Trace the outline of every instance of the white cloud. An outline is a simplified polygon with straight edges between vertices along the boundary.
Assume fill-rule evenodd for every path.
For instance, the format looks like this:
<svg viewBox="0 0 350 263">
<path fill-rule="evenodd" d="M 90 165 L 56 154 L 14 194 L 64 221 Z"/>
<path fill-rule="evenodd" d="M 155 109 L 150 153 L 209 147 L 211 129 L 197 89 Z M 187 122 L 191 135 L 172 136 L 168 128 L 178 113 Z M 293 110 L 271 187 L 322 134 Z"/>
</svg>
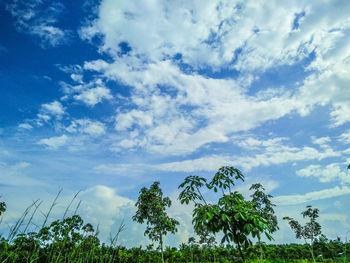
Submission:
<svg viewBox="0 0 350 263">
<path fill-rule="evenodd" d="M 43 126 L 43 123 L 47 123 L 51 120 L 61 120 L 63 115 L 67 113 L 65 113 L 65 107 L 58 101 L 56 100 L 50 103 L 42 104 L 39 113 L 37 114 L 37 118 L 33 121 L 35 122 L 37 126 Z"/>
<path fill-rule="evenodd" d="M 203 146 L 213 142 L 227 142 L 231 133 L 250 130 L 268 121 L 278 119 L 296 111 L 305 116 L 317 105 L 331 104 L 332 126 L 340 126 L 348 120 L 350 112 L 347 105 L 350 94 L 347 90 L 348 77 L 349 51 L 348 46 L 350 25 L 346 10 L 350 10 L 350 3 L 340 2 L 339 6 L 324 2 L 304 3 L 293 1 L 288 3 L 247 1 L 242 3 L 232 1 L 182 2 L 157 2 L 140 1 L 137 5 L 127 2 L 116 3 L 110 0 L 103 0 L 100 5 L 97 19 L 81 29 L 81 35 L 87 39 L 97 36 L 102 36 L 100 49 L 113 57 L 114 61 L 108 63 L 101 59 L 84 63 L 84 69 L 98 71 L 109 79 L 117 81 L 131 87 L 131 107 L 118 111 L 116 118 L 116 130 L 137 131 L 140 136 L 131 147 L 143 147 L 152 152 L 160 152 L 172 154 L 184 154 L 194 152 Z M 305 58 L 310 60 L 306 80 L 301 79 L 295 90 L 269 87 L 254 95 L 247 95 L 250 84 L 268 69 L 284 65 L 298 66 Z M 217 70 L 224 69 L 235 69 L 239 71 L 240 77 L 236 81 L 228 79 L 214 79 L 196 74 L 198 68 Z M 131 49 L 128 54 L 121 55 L 121 43 L 126 43 Z M 191 70 L 180 70 L 179 61 L 190 66 Z M 179 60 L 172 59 L 177 54 L 181 54 Z M 311 54 L 315 54 L 315 59 L 310 59 Z M 247 78 L 247 83 L 241 82 Z M 298 15 L 302 16 L 296 21 Z"/>
<path fill-rule="evenodd" d="M 57 101 L 53 101 L 53 102 L 45 104 L 42 105 L 42 112 L 59 117 L 65 113 L 64 109 L 61 103 Z"/>
<path fill-rule="evenodd" d="M 262 2 L 250 1 L 241 2 L 233 1 L 202 1 L 180 2 L 139 1 L 137 5 L 126 1 L 117 2 L 110 0 L 103 0 L 99 8 L 98 18 L 81 30 L 81 37 L 89 39 L 97 35 L 104 35 L 102 49 L 116 56 L 121 52 L 120 42 L 127 42 L 131 49 L 131 54 L 141 56 L 145 59 L 153 62 L 171 58 L 177 54 L 182 54 L 181 60 L 194 67 L 211 67 L 216 68 L 231 64 L 233 60 L 237 60 L 234 67 L 240 70 L 264 69 L 278 65 L 291 64 L 308 56 L 311 51 L 316 49 L 317 55 L 324 56 L 344 37 L 343 31 L 349 27 L 347 12 L 350 8 L 348 3 L 343 2 L 336 5 L 331 3 L 321 2 L 304 3 L 299 1 L 290 1 L 286 3 L 281 3 L 277 1 Z M 297 28 L 294 26 L 296 15 L 303 12 L 304 16 L 299 19 Z M 312 65 L 321 65 L 322 58 Z"/>
<path fill-rule="evenodd" d="M 340 196 L 350 194 L 350 187 L 346 186 L 341 186 L 343 187 L 335 186 L 337 187 L 322 190 L 320 191 L 309 192 L 309 193 L 297 195 L 279 196 L 273 198 L 273 202 L 277 204 L 278 205 L 292 205 L 299 204 L 312 201 L 326 199 Z"/>
<path fill-rule="evenodd" d="M 254 167 L 267 166 L 292 162 L 306 160 L 321 160 L 330 157 L 340 156 L 341 152 L 336 152 L 330 148 L 325 148 L 321 151 L 315 148 L 305 146 L 300 148 L 288 146 L 283 144 L 284 138 L 279 138 L 269 139 L 265 141 L 250 137 L 244 138 L 237 142 L 238 145 L 252 151 L 250 155 L 243 155 L 236 157 L 221 155 L 214 155 L 206 156 L 195 159 L 160 164 L 153 166 L 161 170 L 190 172 L 199 171 L 213 171 L 224 165 L 233 165 L 248 171 Z"/>
<path fill-rule="evenodd" d="M 217 155 L 212 155 L 214 156 L 203 157 L 196 159 L 187 160 L 183 161 L 166 163 L 159 164 L 152 166 L 157 169 L 166 171 L 183 172 L 206 171 L 215 171 L 222 166 L 235 164 L 231 161 L 233 161 L 230 157 Z"/>
<path fill-rule="evenodd" d="M 31 130 L 33 128 L 32 125 L 31 125 L 28 123 L 22 123 L 18 125 L 18 128 L 27 130 Z"/>
<path fill-rule="evenodd" d="M 230 64 L 234 59 L 238 60 L 236 67 L 242 70 L 273 66 L 277 64 L 288 64 L 304 56 L 303 49 L 298 49 L 305 40 L 296 41 L 294 35 L 298 33 L 293 30 L 293 22 L 296 13 L 300 13 L 305 6 L 289 3 L 271 2 L 267 3 L 251 1 L 240 3 L 233 1 L 225 1 L 157 2 L 139 1 L 137 5 L 126 1 L 116 3 L 110 0 L 104 0 L 100 5 L 98 18 L 81 30 L 81 37 L 89 39 L 101 33 L 104 37 L 102 49 L 116 56 L 121 50 L 119 43 L 125 41 L 131 48 L 131 54 L 137 54 L 150 61 L 157 61 L 170 58 L 177 54 L 181 54 L 184 62 L 196 67 L 208 66 L 216 68 Z M 241 49 L 241 54 L 236 52 Z"/>
<path fill-rule="evenodd" d="M 91 38 L 97 35 L 103 36 L 101 49 L 115 58 L 110 64 L 101 59 L 84 63 L 84 69 L 100 72 L 106 77 L 132 87 L 131 94 L 131 107 L 118 111 L 116 118 L 116 129 L 120 131 L 137 132 L 140 136 L 130 147 L 143 147 L 152 152 L 160 152 L 172 154 L 183 154 L 190 153 L 211 142 L 227 142 L 230 134 L 240 131 L 250 130 L 270 120 L 275 120 L 297 111 L 302 115 L 307 115 L 314 105 L 331 103 L 334 108 L 332 112 L 334 125 L 341 125 L 347 118 L 346 104 L 340 101 L 339 92 L 347 93 L 343 83 L 349 83 L 343 78 L 349 74 L 339 74 L 338 69 L 345 73 L 346 65 L 340 66 L 330 56 L 338 45 L 343 48 L 344 53 L 336 52 L 336 56 L 342 61 L 347 56 L 345 32 L 350 25 L 346 22 L 346 11 L 335 17 L 336 10 L 331 4 L 325 3 L 320 4 L 291 2 L 282 4 L 276 2 L 268 3 L 249 1 L 242 3 L 221 1 L 201 2 L 139 2 L 137 6 L 128 2 L 117 3 L 106 0 L 100 4 L 98 18 L 82 29 L 81 33 L 84 38 Z M 172 59 L 174 55 L 181 54 L 181 61 L 194 69 L 203 68 L 217 70 L 230 67 L 240 71 L 240 75 L 255 79 L 268 68 L 283 65 L 293 65 L 308 57 L 315 49 L 317 58 L 307 67 L 314 70 L 299 89 L 292 91 L 280 88 L 274 89 L 269 87 L 255 96 L 247 96 L 247 90 L 251 82 L 244 84 L 241 80 L 215 79 L 204 77 L 192 71 L 185 72 L 179 69 L 178 61 Z M 338 76 L 343 77 L 335 82 L 334 95 L 328 96 L 327 83 L 331 84 Z M 131 49 L 128 54 L 121 56 L 121 43 L 127 43 Z M 295 28 L 296 14 L 304 13 Z M 133 140 L 129 138 L 124 138 L 114 144 L 118 150 L 118 143 Z M 331 70 L 324 71 L 325 62 L 332 66 Z M 350 8 L 348 4 L 343 3 L 344 10 Z M 148 29 L 144 32 L 140 25 L 144 26 Z M 340 32 L 332 33 L 339 27 Z M 324 83 L 325 78 L 333 78 Z"/>
<path fill-rule="evenodd" d="M 130 128 L 135 124 L 140 125 L 138 126 L 144 127 L 151 126 L 152 124 L 152 117 L 151 115 L 146 113 L 146 112 L 135 110 L 131 110 L 131 111 L 124 113 L 118 114 L 116 117 L 116 123 L 115 128 L 117 131 L 121 131 L 126 130 Z"/>
<path fill-rule="evenodd" d="M 343 133 L 340 135 L 338 140 L 343 143 L 346 144 L 350 144 L 350 130 L 347 130 L 347 131 Z"/>
<path fill-rule="evenodd" d="M 323 137 L 317 138 L 314 136 L 312 136 L 311 139 L 312 139 L 312 143 L 316 144 L 321 146 L 326 144 L 330 142 L 331 142 L 331 141 L 330 137 L 326 136 L 328 137 Z"/>
<path fill-rule="evenodd" d="M 59 148 L 67 144 L 69 137 L 64 134 L 65 135 L 54 137 L 42 139 L 38 142 L 39 145 L 43 145 L 49 147 L 47 148 L 52 149 L 54 150 Z"/>
<path fill-rule="evenodd" d="M 63 4 L 58 2 L 53 3 L 49 2 L 32 0 L 24 1 L 15 0 L 5 6 L 7 9 L 15 19 L 15 24 L 18 31 L 33 35 L 39 38 L 40 44 L 43 48 L 52 47 L 67 43 L 71 33 L 69 30 L 62 29 L 57 26 L 58 18 L 64 8 Z"/>
<path fill-rule="evenodd" d="M 127 215 L 128 216 L 133 213 L 134 209 L 134 202 L 128 198 L 118 195 L 115 189 L 107 186 L 101 185 L 97 185 L 81 192 L 79 196 L 83 201 L 83 206 L 79 209 L 82 211 L 87 222 L 91 222 L 95 226 L 99 225 L 101 232 L 102 237 L 107 237 L 111 233 L 116 230 L 112 228 L 118 219 L 121 220 Z"/>
<path fill-rule="evenodd" d="M 314 148 L 305 146 L 301 148 L 285 146 L 280 147 L 282 148 L 267 148 L 264 153 L 258 154 L 252 157 L 238 157 L 234 162 L 240 164 L 243 168 L 248 170 L 254 167 L 261 166 L 259 165 L 266 166 L 277 164 L 280 164 L 288 162 L 307 160 L 321 160 L 330 157 L 340 156 L 340 152 L 336 152 L 329 148 L 322 151 L 320 151 Z"/>
<path fill-rule="evenodd" d="M 350 183 L 350 175 L 346 172 L 346 168 L 345 165 L 342 165 L 337 163 L 333 163 L 328 165 L 324 167 L 320 165 L 310 165 L 303 169 L 297 171 L 297 175 L 303 177 L 314 177 L 319 179 L 322 183 L 331 182 L 336 180 L 340 180 L 343 183 Z M 343 168 L 340 167 L 343 166 Z"/>
<path fill-rule="evenodd" d="M 105 133 L 106 128 L 104 124 L 98 121 L 94 121 L 89 119 L 81 119 L 77 120 L 73 120 L 71 124 L 65 129 L 69 132 L 74 133 L 83 133 L 88 134 L 92 136 L 99 136 Z"/>
<path fill-rule="evenodd" d="M 84 91 L 80 94 L 78 95 L 74 95 L 74 99 L 79 100 L 83 102 L 89 106 L 93 106 L 100 102 L 104 99 L 111 99 L 113 98 L 111 94 L 109 89 L 104 87 L 95 87 L 97 88 L 92 88 Z"/>
<path fill-rule="evenodd" d="M 83 76 L 82 74 L 78 74 L 72 73 L 70 76 L 73 81 L 74 79 L 74 81 L 82 84 L 83 82 Z"/>
<path fill-rule="evenodd" d="M 42 24 L 40 25 L 34 26 L 32 29 L 32 34 L 33 34 L 39 37 L 43 44 L 44 42 L 45 44 L 46 45 L 52 46 L 54 47 L 66 42 L 66 38 L 68 34 L 68 31 L 65 31 L 57 27 L 49 25 Z"/>
<path fill-rule="evenodd" d="M 195 74 L 186 74 L 182 72 L 173 64 L 169 62 L 161 62 L 149 65 L 145 70 L 129 72 L 123 72 L 123 70 L 115 69 L 116 64 L 111 64 L 105 72 L 106 76 L 113 78 L 121 77 L 126 84 L 135 87 L 130 98 L 133 107 L 120 110 L 116 116 L 116 130 L 121 131 L 136 132 L 140 135 L 139 140 L 142 146 L 153 152 L 166 152 L 172 154 L 180 154 L 192 152 L 206 144 L 214 142 L 227 142 L 229 134 L 240 131 L 245 131 L 256 127 L 268 120 L 277 119 L 291 112 L 297 108 L 298 103 L 286 95 L 279 98 L 258 98 L 245 95 L 245 91 L 233 80 L 221 80 L 208 78 Z M 164 86 L 167 91 L 163 92 Z"/>
</svg>

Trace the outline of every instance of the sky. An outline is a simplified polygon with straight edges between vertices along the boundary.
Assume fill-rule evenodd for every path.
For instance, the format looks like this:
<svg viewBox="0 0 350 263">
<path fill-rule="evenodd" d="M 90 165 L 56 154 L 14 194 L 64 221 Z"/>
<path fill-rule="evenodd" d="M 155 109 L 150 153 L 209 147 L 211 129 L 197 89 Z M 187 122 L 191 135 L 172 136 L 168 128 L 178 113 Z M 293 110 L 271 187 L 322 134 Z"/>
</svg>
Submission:
<svg viewBox="0 0 350 263">
<path fill-rule="evenodd" d="M 124 219 L 126 230 L 120 235 L 119 244 L 129 247 L 149 244 L 147 238 L 143 236 L 144 226 L 131 221 L 140 189 L 159 180 L 165 196 L 169 196 L 174 204 L 167 212 L 181 223 L 177 234 L 166 238 L 169 245 L 177 246 L 194 234 L 191 222 L 192 207 L 181 205 L 177 199 L 179 193 L 178 186 L 187 175 L 199 175 L 210 179 L 222 165 L 236 166 L 245 176 L 245 182 L 237 184 L 236 189 L 249 198 L 251 183 L 260 182 L 273 197 L 280 228 L 273 236 L 276 243 L 298 242 L 282 217 L 289 216 L 302 221 L 300 213 L 309 205 L 319 208 L 322 231 L 328 238 L 345 240 L 345 234 L 350 228 L 350 175 L 346 168 L 350 161 L 350 3 L 346 0 L 234 1 L 100 0 L 53 1 L 41 0 L 6 0 L 0 2 L 0 196 L 8 208 L 0 225 L 0 233 L 6 234 L 9 228 L 33 201 L 42 202 L 38 211 L 47 212 L 59 189 L 63 189 L 50 216 L 51 220 L 61 217 L 76 192 L 81 191 L 67 213 L 72 214 L 80 199 L 79 213 L 85 221 L 100 226 L 100 238 L 106 241 Z M 44 220 L 42 214 L 37 213 L 36 221 Z"/>
</svg>

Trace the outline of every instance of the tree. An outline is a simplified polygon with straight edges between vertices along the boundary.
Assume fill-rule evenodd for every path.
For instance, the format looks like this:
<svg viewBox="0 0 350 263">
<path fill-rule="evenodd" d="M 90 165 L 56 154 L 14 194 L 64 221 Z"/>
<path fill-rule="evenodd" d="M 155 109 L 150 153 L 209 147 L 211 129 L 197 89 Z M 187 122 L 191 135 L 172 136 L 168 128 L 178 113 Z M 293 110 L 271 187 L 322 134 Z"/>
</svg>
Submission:
<svg viewBox="0 0 350 263">
<path fill-rule="evenodd" d="M 4 202 L 0 202 L 0 217 L 2 214 L 3 213 L 6 211 L 6 203 Z"/>
<path fill-rule="evenodd" d="M 154 182 L 148 190 L 145 186 L 140 190 L 140 194 L 137 201 L 135 205 L 137 208 L 136 214 L 133 216 L 133 220 L 139 223 L 144 223 L 146 220 L 147 227 L 143 235 L 147 235 L 151 240 L 159 242 L 159 246 L 161 250 L 162 263 L 164 262 L 163 247 L 163 237 L 169 232 L 174 234 L 177 230 L 177 225 L 179 225 L 178 221 L 174 219 L 169 217 L 166 212 L 166 208 L 171 206 L 171 200 L 167 197 L 163 197 L 163 192 L 159 186 L 160 182 Z"/>
<path fill-rule="evenodd" d="M 253 194 L 251 196 L 253 204 L 254 202 L 255 209 L 257 209 L 262 217 L 266 219 L 267 223 L 270 228 L 270 232 L 272 233 L 278 230 L 278 226 L 277 217 L 275 216 L 273 207 L 276 206 L 269 200 L 273 197 L 270 195 L 265 194 L 264 190 L 265 190 L 263 186 L 259 183 L 258 183 L 251 185 L 250 190 L 255 190 Z M 263 243 L 261 241 L 260 236 L 258 236 L 258 242 L 260 250 L 260 260 L 262 261 L 263 252 L 262 247 Z"/>
<path fill-rule="evenodd" d="M 306 226 L 301 226 L 301 224 L 296 220 L 292 218 L 288 217 L 284 217 L 283 219 L 288 221 L 289 224 L 291 228 L 295 233 L 297 239 L 304 239 L 305 244 L 309 245 L 310 252 L 314 262 L 315 262 L 315 259 L 313 251 L 313 244 L 314 242 L 317 238 L 318 237 L 322 235 L 321 231 L 321 227 L 320 224 L 315 220 L 319 217 L 318 212 L 319 214 L 319 209 L 315 208 L 313 210 L 312 206 L 308 205 L 307 207 L 306 205 L 306 210 L 301 213 L 303 217 L 304 218 L 308 218 L 311 220 L 304 225 Z M 307 240 L 310 240 L 310 243 L 307 242 Z"/>
<path fill-rule="evenodd" d="M 271 196 L 265 195 L 262 202 L 260 196 L 256 196 L 256 199 L 261 201 L 261 204 L 257 203 L 254 200 L 248 201 L 237 191 L 232 190 L 235 184 L 233 180 L 239 180 L 244 181 L 244 177 L 240 170 L 231 166 L 225 166 L 220 168 L 209 184 L 205 178 L 197 176 L 189 176 L 185 178 L 184 182 L 178 187 L 183 189 L 179 196 L 180 203 L 188 204 L 193 201 L 195 207 L 193 213 L 193 223 L 196 234 L 201 234 L 204 230 L 214 234 L 222 231 L 224 235 L 221 242 L 234 242 L 237 246 L 242 260 L 246 261 L 242 251 L 242 247 L 249 247 L 252 243 L 248 236 L 260 238 L 263 232 L 270 241 L 272 238 L 270 234 L 276 230 L 272 225 L 272 221 L 274 210 L 270 209 L 273 205 L 267 201 Z M 207 202 L 204 197 L 201 190 L 204 186 L 209 191 L 216 193 L 220 191 L 221 195 L 216 204 Z M 262 204 L 266 204 L 263 208 Z M 269 209 L 264 209 L 269 206 Z"/>
</svg>

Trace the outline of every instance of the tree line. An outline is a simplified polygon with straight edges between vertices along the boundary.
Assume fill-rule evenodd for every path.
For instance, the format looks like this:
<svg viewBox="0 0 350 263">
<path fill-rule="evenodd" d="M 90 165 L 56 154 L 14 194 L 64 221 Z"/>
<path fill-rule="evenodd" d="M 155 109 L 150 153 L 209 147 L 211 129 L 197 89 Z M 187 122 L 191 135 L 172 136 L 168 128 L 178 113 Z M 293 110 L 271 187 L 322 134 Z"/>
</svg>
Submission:
<svg viewBox="0 0 350 263">
<path fill-rule="evenodd" d="M 304 240 L 304 245 L 296 244 L 268 245 L 262 241 L 265 236 L 269 241 L 273 240 L 273 233 L 279 230 L 271 195 L 265 193 L 264 187 L 258 183 L 250 186 L 251 195 L 247 198 L 234 189 L 237 181 L 244 181 L 244 177 L 240 170 L 231 166 L 225 166 L 220 168 L 211 180 L 193 175 L 186 177 L 179 187 L 180 191 L 178 199 L 184 205 L 193 204 L 193 223 L 194 231 L 198 238 L 198 243 L 194 237 L 189 238 L 188 243 L 182 243 L 179 248 L 172 248 L 164 244 L 164 237 L 169 233 L 173 234 L 177 232 L 179 223 L 176 219 L 170 217 L 166 211 L 171 205 L 171 199 L 164 196 L 159 182 L 154 182 L 149 188 L 143 187 L 140 191 L 138 199 L 135 205 L 137 209 L 132 219 L 141 224 L 146 224 L 145 235 L 153 242 L 145 248 L 139 247 L 129 249 L 117 244 L 118 236 L 125 229 L 125 224 L 121 223 L 116 235 L 110 238 L 110 244 L 101 243 L 98 237 L 99 230 L 83 220 L 77 213 L 79 205 L 71 217 L 66 217 L 68 208 L 61 219 L 48 223 L 48 216 L 56 202 L 58 194 L 45 218 L 40 230 L 36 232 L 27 231 L 39 206 L 37 202 L 33 203 L 11 229 L 7 238 L 0 236 L 0 262 L 155 262 L 280 262 L 290 262 L 301 259 L 309 259 L 313 261 L 335 260 L 340 258 L 347 260 L 349 252 L 349 243 L 343 243 L 339 240 L 329 240 L 322 234 L 320 225 L 317 221 L 319 210 L 308 205 L 301 214 L 308 222 L 302 226 L 298 221 L 290 217 L 284 217 L 294 232 L 297 238 Z M 5 202 L 0 202 L 0 215 L 6 211 L 6 206 Z M 216 236 L 219 232 L 223 237 L 217 245 Z M 32 215 L 28 214 L 32 207 Z"/>
</svg>

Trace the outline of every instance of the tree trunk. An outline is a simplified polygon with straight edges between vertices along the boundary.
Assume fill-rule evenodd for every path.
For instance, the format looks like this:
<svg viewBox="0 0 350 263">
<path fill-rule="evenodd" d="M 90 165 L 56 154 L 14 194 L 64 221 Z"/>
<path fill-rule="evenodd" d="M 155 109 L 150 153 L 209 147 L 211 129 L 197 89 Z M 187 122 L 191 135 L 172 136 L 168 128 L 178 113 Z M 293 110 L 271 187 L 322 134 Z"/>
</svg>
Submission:
<svg viewBox="0 0 350 263">
<path fill-rule="evenodd" d="M 163 248 L 163 244 L 162 233 L 160 236 L 160 240 L 161 254 L 162 263 L 164 263 Z"/>
<path fill-rule="evenodd" d="M 309 248 L 313 261 L 314 262 L 316 262 L 315 259 L 313 251 L 313 249 L 312 244 L 314 243 L 309 244 L 306 240 L 305 236 L 304 238 L 305 244 L 307 244 Z"/>
<path fill-rule="evenodd" d="M 243 261 L 244 262 L 245 262 L 245 258 L 241 249 L 241 247 L 239 241 L 237 241 L 237 244 L 241 257 Z"/>
<path fill-rule="evenodd" d="M 243 261 L 244 262 L 245 262 L 245 258 L 242 251 L 239 240 L 236 234 L 233 234 L 236 241 L 239 252 Z"/>
<path fill-rule="evenodd" d="M 312 257 L 313 258 L 313 262 L 316 262 L 315 259 L 313 251 L 312 244 L 309 245 L 309 246 Z"/>
</svg>

